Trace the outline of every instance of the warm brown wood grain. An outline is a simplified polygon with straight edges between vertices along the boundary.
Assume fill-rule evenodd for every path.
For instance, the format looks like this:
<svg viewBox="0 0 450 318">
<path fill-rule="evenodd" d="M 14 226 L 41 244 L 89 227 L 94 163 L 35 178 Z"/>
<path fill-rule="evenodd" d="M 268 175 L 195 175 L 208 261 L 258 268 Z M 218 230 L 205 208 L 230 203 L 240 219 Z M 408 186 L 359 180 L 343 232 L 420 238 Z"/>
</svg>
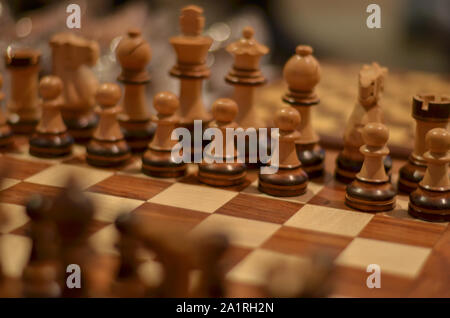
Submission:
<svg viewBox="0 0 450 318">
<path fill-rule="evenodd" d="M 241 193 L 239 194 L 216 211 L 216 213 L 224 214 L 234 216 L 244 216 L 249 219 L 251 219 L 273 223 L 283 224 L 286 221 L 304 205 L 302 204 L 261 197 L 256 197 Z"/>
</svg>

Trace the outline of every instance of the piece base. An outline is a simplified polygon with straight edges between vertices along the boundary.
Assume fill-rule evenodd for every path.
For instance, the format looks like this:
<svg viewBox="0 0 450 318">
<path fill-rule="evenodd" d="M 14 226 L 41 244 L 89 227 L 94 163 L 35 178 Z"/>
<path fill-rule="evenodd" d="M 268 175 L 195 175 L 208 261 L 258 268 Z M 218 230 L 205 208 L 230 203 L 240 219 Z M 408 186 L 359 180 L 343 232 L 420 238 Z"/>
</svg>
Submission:
<svg viewBox="0 0 450 318">
<path fill-rule="evenodd" d="M 34 156 L 38 157 L 47 158 L 55 158 L 65 156 L 71 154 L 72 150 L 72 146 L 74 142 L 73 138 L 66 132 L 61 133 L 57 134 L 47 134 L 36 132 L 30 137 L 29 144 L 29 153 Z"/>
<path fill-rule="evenodd" d="M 420 219 L 428 221 L 437 222 L 450 222 L 450 191 L 433 191 L 427 190 L 423 188 L 419 185 L 417 189 L 411 193 L 409 197 L 410 199 L 408 210 L 409 214 L 414 217 Z"/>
<path fill-rule="evenodd" d="M 119 120 L 123 135 L 132 152 L 137 153 L 142 153 L 147 149 L 148 145 L 153 138 L 156 128 L 156 124 L 151 122 L 150 120 Z"/>
<path fill-rule="evenodd" d="M 184 176 L 186 172 L 186 164 L 182 162 L 183 163 L 177 163 L 173 160 L 171 155 L 171 151 L 157 151 L 152 149 L 148 149 L 144 154 L 142 158 L 142 172 L 149 176 L 161 178 L 175 178 Z"/>
<path fill-rule="evenodd" d="M 92 112 L 85 115 L 75 117 L 71 117 L 65 116 L 63 111 L 63 119 L 66 126 L 70 135 L 74 138 L 75 142 L 80 143 L 85 143 L 89 141 L 92 137 L 94 130 L 98 123 L 98 116 Z"/>
<path fill-rule="evenodd" d="M 11 129 L 14 134 L 30 134 L 34 132 L 35 128 L 38 123 L 38 120 L 34 120 L 26 121 L 25 120 L 14 122 L 8 120 L 8 123 Z"/>
<path fill-rule="evenodd" d="M 305 146 L 300 144 L 296 144 L 296 149 L 298 157 L 302 165 L 302 168 L 307 174 L 310 179 L 317 178 L 322 176 L 324 172 L 324 165 L 325 151 L 317 145 L 309 145 Z"/>
<path fill-rule="evenodd" d="M 7 125 L 6 123 L 1 126 L 0 127 L 0 148 L 8 147 L 8 146 L 12 145 L 13 141 L 13 133 L 11 129 L 8 124 Z"/>
<path fill-rule="evenodd" d="M 406 193 L 410 193 L 417 189 L 419 182 L 422 180 L 426 170 L 426 165 L 421 165 L 415 162 L 410 155 L 407 163 L 399 170 L 398 187 L 399 191 Z"/>
<path fill-rule="evenodd" d="M 199 165 L 198 180 L 203 183 L 213 186 L 232 186 L 241 184 L 245 181 L 246 175 L 246 168 L 245 164 L 241 163 L 203 163 Z"/>
<path fill-rule="evenodd" d="M 396 191 L 390 182 L 376 183 L 365 182 L 358 179 L 355 179 L 351 184 L 347 186 L 345 200 L 346 205 L 355 209 L 366 212 L 372 212 L 391 211 L 395 206 L 395 201 Z"/>
<path fill-rule="evenodd" d="M 273 196 L 280 197 L 286 197 L 297 196 L 301 195 L 305 193 L 307 189 L 308 180 L 308 176 L 301 166 L 293 169 L 279 168 L 278 173 L 272 174 L 259 174 L 258 181 L 258 189 L 262 192 Z"/>
<path fill-rule="evenodd" d="M 113 167 L 122 165 L 126 163 L 131 157 L 131 153 L 129 148 L 124 140 L 113 141 L 115 142 L 92 139 L 89 143 L 86 148 L 86 159 L 87 163 L 94 166 L 103 167 Z"/>
</svg>

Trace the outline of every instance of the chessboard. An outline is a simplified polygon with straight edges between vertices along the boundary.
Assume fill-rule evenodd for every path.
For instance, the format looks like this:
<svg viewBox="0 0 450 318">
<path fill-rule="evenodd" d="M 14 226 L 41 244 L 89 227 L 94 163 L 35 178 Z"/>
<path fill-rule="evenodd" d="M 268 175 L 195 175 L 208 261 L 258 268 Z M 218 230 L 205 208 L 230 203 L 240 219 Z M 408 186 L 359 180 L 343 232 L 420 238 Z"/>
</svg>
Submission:
<svg viewBox="0 0 450 318">
<path fill-rule="evenodd" d="M 196 165 L 189 166 L 187 175 L 178 179 L 157 179 L 140 173 L 141 159 L 137 156 L 120 169 L 101 169 L 88 166 L 85 161 L 85 147 L 77 145 L 71 156 L 58 159 L 39 159 L 28 155 L 28 143 L 26 137 L 15 137 L 15 147 L 4 151 L 0 158 L 0 166 L 8 172 L 0 187 L 0 208 L 8 220 L 0 229 L 0 249 L 4 272 L 14 280 L 18 281 L 29 256 L 31 242 L 27 235 L 30 223 L 26 215 L 24 205 L 30 195 L 38 193 L 51 198 L 59 193 L 69 176 L 75 175 L 86 194 L 96 204 L 94 221 L 90 228 L 89 242 L 99 255 L 97 279 L 107 281 L 118 262 L 118 253 L 115 247 L 118 235 L 113 222 L 120 213 L 139 214 L 148 227 L 170 224 L 189 236 L 216 231 L 225 232 L 232 244 L 223 257 L 226 274 L 226 297 L 264 297 L 262 290 L 270 267 L 280 263 L 302 267 L 313 253 L 326 251 L 334 263 L 332 297 L 450 297 L 450 277 L 447 272 L 450 265 L 450 228 L 448 223 L 431 223 L 411 218 L 407 212 L 408 198 L 399 194 L 396 206 L 393 211 L 375 214 L 355 211 L 344 204 L 345 186 L 334 179 L 333 174 L 337 151 L 326 149 L 326 174 L 319 179 L 311 181 L 305 194 L 297 197 L 277 198 L 260 193 L 257 188 L 257 170 L 249 170 L 246 182 L 238 187 L 225 188 L 202 185 L 196 178 Z M 157 280 L 161 272 L 159 260 L 149 255 L 141 265 L 141 276 L 150 281 Z M 381 288 L 367 288 L 366 281 L 370 273 L 366 269 L 372 263 L 381 267 Z M 403 160 L 394 160 L 392 181 L 396 185 L 396 177 Z M 191 281 L 195 281 L 196 273 L 193 269 Z"/>
</svg>

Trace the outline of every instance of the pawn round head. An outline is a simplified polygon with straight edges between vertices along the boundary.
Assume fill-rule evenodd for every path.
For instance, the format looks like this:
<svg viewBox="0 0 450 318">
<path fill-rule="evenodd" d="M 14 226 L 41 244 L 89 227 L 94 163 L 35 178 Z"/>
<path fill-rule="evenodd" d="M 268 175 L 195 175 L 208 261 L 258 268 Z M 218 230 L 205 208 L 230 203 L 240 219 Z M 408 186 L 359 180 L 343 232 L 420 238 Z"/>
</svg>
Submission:
<svg viewBox="0 0 450 318">
<path fill-rule="evenodd" d="M 61 94 L 63 86 L 63 84 L 60 78 L 56 76 L 45 76 L 40 80 L 39 87 L 39 92 L 43 99 L 46 100 L 51 100 L 56 98 Z"/>
<path fill-rule="evenodd" d="M 427 147 L 430 152 L 441 154 L 445 154 L 448 152 L 450 145 L 450 134 L 448 130 L 443 128 L 434 128 L 427 133 L 425 138 Z"/>
<path fill-rule="evenodd" d="M 363 127 L 362 136 L 364 141 L 366 145 L 374 147 L 381 147 L 385 146 L 389 138 L 389 132 L 388 128 L 384 125 L 380 123 L 369 123 Z"/>
<path fill-rule="evenodd" d="M 114 83 L 102 83 L 97 90 L 96 95 L 96 100 L 98 104 L 104 107 L 112 107 L 116 105 L 119 101 L 121 97 L 121 91 L 120 86 Z"/>
<path fill-rule="evenodd" d="M 215 101 L 212 106 L 212 112 L 213 116 L 216 121 L 228 123 L 233 121 L 235 118 L 238 112 L 238 107 L 235 101 L 231 99 L 227 98 L 220 98 Z"/>
<path fill-rule="evenodd" d="M 165 91 L 159 93 L 154 96 L 153 103 L 155 108 L 158 113 L 158 114 L 167 115 L 172 115 L 176 112 L 179 107 L 179 101 L 178 97 L 174 94 L 170 92 Z"/>
<path fill-rule="evenodd" d="M 299 124 L 301 120 L 301 117 L 298 111 L 292 107 L 283 107 L 277 111 L 275 118 L 275 124 L 280 130 L 287 131 L 294 131 Z"/>
</svg>

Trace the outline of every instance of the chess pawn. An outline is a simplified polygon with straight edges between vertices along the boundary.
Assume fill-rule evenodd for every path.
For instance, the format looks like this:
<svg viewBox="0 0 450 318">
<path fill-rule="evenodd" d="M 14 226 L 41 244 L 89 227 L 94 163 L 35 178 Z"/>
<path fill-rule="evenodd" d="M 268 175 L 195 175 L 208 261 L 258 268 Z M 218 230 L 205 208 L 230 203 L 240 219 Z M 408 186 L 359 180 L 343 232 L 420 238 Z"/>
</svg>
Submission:
<svg viewBox="0 0 450 318">
<path fill-rule="evenodd" d="M 5 96 L 3 92 L 2 91 L 3 83 L 3 79 L 1 73 L 0 76 L 0 147 L 5 147 L 11 145 L 13 141 L 12 138 L 12 131 L 10 127 L 7 122 L 7 121 L 2 105 L 2 100 L 3 102 Z"/>
<path fill-rule="evenodd" d="M 180 89 L 179 98 L 180 104 L 179 113 L 181 120 L 180 124 L 184 127 L 192 130 L 194 120 L 202 120 L 207 122 L 211 120 L 210 116 L 205 109 L 202 96 L 203 80 L 209 77 L 210 71 L 206 64 L 206 57 L 209 49 L 213 42 L 212 38 L 202 35 L 205 22 L 203 14 L 203 9 L 193 4 L 183 8 L 180 17 L 180 26 L 182 34 L 174 37 L 170 37 L 170 43 L 173 47 L 177 56 L 177 63 L 170 71 L 170 75 L 180 79 Z"/>
<path fill-rule="evenodd" d="M 146 87 L 150 81 L 150 76 L 146 68 L 151 59 L 151 49 L 149 43 L 144 40 L 139 29 L 130 29 L 127 34 L 119 43 L 116 49 L 116 56 L 123 70 L 117 79 L 124 84 L 123 113 L 119 115 L 119 121 L 126 140 L 133 152 L 141 152 L 145 150 L 148 144 L 153 137 L 156 128 L 155 124 L 151 122 L 146 99 Z"/>
<path fill-rule="evenodd" d="M 172 151 L 174 147 L 178 142 L 171 139 L 172 131 L 179 125 L 179 117 L 175 114 L 179 106 L 179 100 L 172 92 L 161 92 L 154 96 L 153 104 L 158 113 L 155 119 L 157 126 L 153 140 L 148 144 L 148 149 L 144 154 L 142 158 L 142 172 L 147 175 L 156 177 L 169 178 L 173 178 L 183 176 L 186 171 L 186 164 L 182 162 L 177 163 L 172 156 Z"/>
<path fill-rule="evenodd" d="M 67 284 L 65 278 L 62 287 L 62 297 L 85 297 L 89 296 L 92 289 L 92 273 L 94 269 L 92 266 L 95 253 L 88 242 L 89 232 L 89 226 L 92 225 L 93 217 L 95 211 L 93 203 L 90 199 L 82 190 L 74 178 L 71 177 L 60 192 L 54 199 L 50 208 L 50 214 L 51 220 L 55 223 L 60 243 L 58 259 L 60 267 L 64 273 L 70 264 L 75 264 L 79 266 L 82 272 L 80 278 L 81 288 L 72 288 Z"/>
<path fill-rule="evenodd" d="M 141 264 L 141 260 L 139 257 L 139 252 L 142 246 L 135 232 L 136 223 L 140 221 L 136 214 L 130 213 L 126 213 L 118 216 L 115 222 L 115 226 L 120 234 L 120 239 L 116 246 L 120 255 L 120 265 L 116 276 L 111 287 L 112 297 L 145 297 L 149 288 L 141 279 L 139 275 L 139 267 Z"/>
<path fill-rule="evenodd" d="M 100 50 L 97 42 L 89 40 L 70 32 L 62 32 L 54 35 L 49 42 L 52 52 L 52 73 L 62 79 L 64 85 L 63 89 L 64 103 L 61 109 L 63 119 L 68 129 L 71 136 L 78 142 L 86 142 L 91 138 L 98 121 L 97 117 L 93 110 L 95 105 L 95 95 L 99 85 L 96 77 L 90 68 L 95 65 L 98 59 Z"/>
<path fill-rule="evenodd" d="M 427 133 L 425 140 L 428 147 L 428 151 L 424 153 L 423 157 L 426 161 L 427 165 L 426 171 L 416 190 L 410 193 L 409 212 L 412 216 L 429 221 L 439 221 L 446 222 L 450 221 L 450 185 L 448 168 L 450 160 L 449 150 L 450 146 L 450 134 L 448 130 L 443 128 L 434 128 Z"/>
<path fill-rule="evenodd" d="M 361 168 L 363 163 L 364 157 L 360 151 L 360 148 L 364 143 L 362 139 L 362 130 L 367 123 L 374 122 L 384 123 L 383 110 L 379 102 L 382 93 L 384 89 L 384 82 L 387 72 L 387 68 L 381 67 L 376 62 L 369 65 L 363 65 L 359 73 L 359 81 L 358 90 L 359 92 L 358 101 L 355 105 L 353 110 L 346 125 L 344 136 L 344 145 L 343 149 L 339 154 L 336 160 L 335 176 L 340 181 L 344 183 L 351 183 Z M 387 175 L 390 175 L 390 171 L 392 166 L 392 161 L 390 157 L 386 156 L 384 163 Z"/>
<path fill-rule="evenodd" d="M 98 112 L 100 117 L 98 126 L 94 132 L 93 137 L 86 147 L 87 154 L 86 158 L 88 163 L 95 166 L 109 167 L 121 165 L 131 158 L 131 153 L 122 133 L 116 116 L 120 112 L 120 108 L 117 104 L 121 97 L 121 91 L 119 85 L 112 83 L 102 83 L 98 89 L 96 95 L 96 100 L 101 109 Z"/>
<path fill-rule="evenodd" d="M 57 249 L 56 228 L 50 218 L 50 201 L 39 195 L 33 195 L 26 205 L 26 212 L 31 221 L 30 235 L 32 242 L 31 255 L 28 263 L 23 272 L 23 292 L 25 297 L 59 297 L 62 292 L 58 283 L 59 277 L 59 268 L 56 263 Z"/>
<path fill-rule="evenodd" d="M 364 157 L 364 161 L 360 172 L 356 175 L 356 179 L 346 188 L 346 196 L 345 201 L 348 206 L 362 211 L 371 212 L 388 211 L 394 209 L 396 192 L 389 180 L 384 167 L 383 163 L 385 156 L 389 154 L 389 150 L 386 145 L 389 137 L 389 131 L 386 126 L 380 123 L 369 123 L 363 128 L 362 135 L 364 143 L 360 150 Z"/>
<path fill-rule="evenodd" d="M 227 138 L 226 129 L 231 128 L 236 129 L 238 126 L 234 120 L 238 111 L 238 106 L 232 99 L 222 98 L 215 101 L 212 106 L 212 110 L 214 121 L 210 123 L 209 128 L 218 128 L 221 132 L 221 136 L 215 136 L 209 145 L 211 152 L 210 154 L 205 148 L 207 158 L 203 158 L 202 162 L 199 166 L 198 177 L 199 181 L 214 186 L 231 186 L 241 184 L 245 181 L 246 173 L 246 167 L 244 163 L 237 162 L 238 155 L 235 143 L 235 138 Z M 215 138 L 222 137 L 222 142 L 217 142 Z M 216 152 L 218 148 L 222 148 L 221 154 Z M 231 148 L 232 154 L 228 153 Z"/>
<path fill-rule="evenodd" d="M 41 106 L 42 110 L 42 115 L 40 121 L 36 127 L 34 134 L 30 137 L 29 144 L 29 151 L 31 155 L 39 157 L 46 157 L 51 158 L 64 156 L 70 154 L 72 149 L 73 139 L 68 133 L 60 112 L 60 108 L 63 102 L 61 95 L 63 83 L 57 76 L 47 76 L 41 79 L 39 86 L 39 91 L 42 98 Z"/>
<path fill-rule="evenodd" d="M 300 45 L 296 49 L 296 54 L 290 58 L 284 67 L 283 72 L 284 78 L 288 85 L 288 91 L 283 97 L 283 101 L 295 108 L 301 115 L 301 120 L 297 129 L 300 133 L 300 137 L 296 142 L 297 154 L 304 170 L 310 178 L 321 176 L 324 170 L 324 160 L 325 152 L 319 145 L 319 137 L 313 128 L 311 114 L 312 106 L 319 104 L 319 99 L 314 90 L 320 79 L 320 66 L 318 62 L 312 54 L 313 50 L 310 46 Z"/>
<path fill-rule="evenodd" d="M 407 193 L 414 191 L 423 177 L 426 169 L 427 162 L 423 155 L 427 151 L 427 147 L 425 139 L 428 132 L 435 128 L 440 128 L 447 129 L 450 119 L 450 96 L 442 95 L 427 94 L 425 95 L 417 95 L 413 97 L 412 108 L 412 115 L 416 123 L 414 150 L 410 155 L 407 162 L 399 171 L 398 187 L 400 191 Z"/>
<path fill-rule="evenodd" d="M 32 133 L 40 117 L 40 110 L 38 106 L 38 77 L 40 57 L 41 55 L 39 51 L 24 48 L 8 51 L 5 55 L 5 62 L 7 70 L 10 72 L 11 90 L 10 98 L 7 104 L 7 108 L 9 113 L 8 118 L 8 122 L 14 133 L 23 134 Z"/>
<path fill-rule="evenodd" d="M 308 176 L 302 168 L 302 165 L 297 155 L 295 142 L 300 138 L 300 134 L 296 129 L 299 125 L 301 120 L 301 116 L 296 109 L 289 107 L 284 107 L 279 109 L 275 116 L 275 126 L 279 128 L 278 143 L 278 161 L 279 159 L 278 171 L 272 174 L 265 174 L 259 173 L 259 182 L 258 187 L 260 191 L 271 195 L 280 197 L 297 196 L 307 192 Z"/>
</svg>

